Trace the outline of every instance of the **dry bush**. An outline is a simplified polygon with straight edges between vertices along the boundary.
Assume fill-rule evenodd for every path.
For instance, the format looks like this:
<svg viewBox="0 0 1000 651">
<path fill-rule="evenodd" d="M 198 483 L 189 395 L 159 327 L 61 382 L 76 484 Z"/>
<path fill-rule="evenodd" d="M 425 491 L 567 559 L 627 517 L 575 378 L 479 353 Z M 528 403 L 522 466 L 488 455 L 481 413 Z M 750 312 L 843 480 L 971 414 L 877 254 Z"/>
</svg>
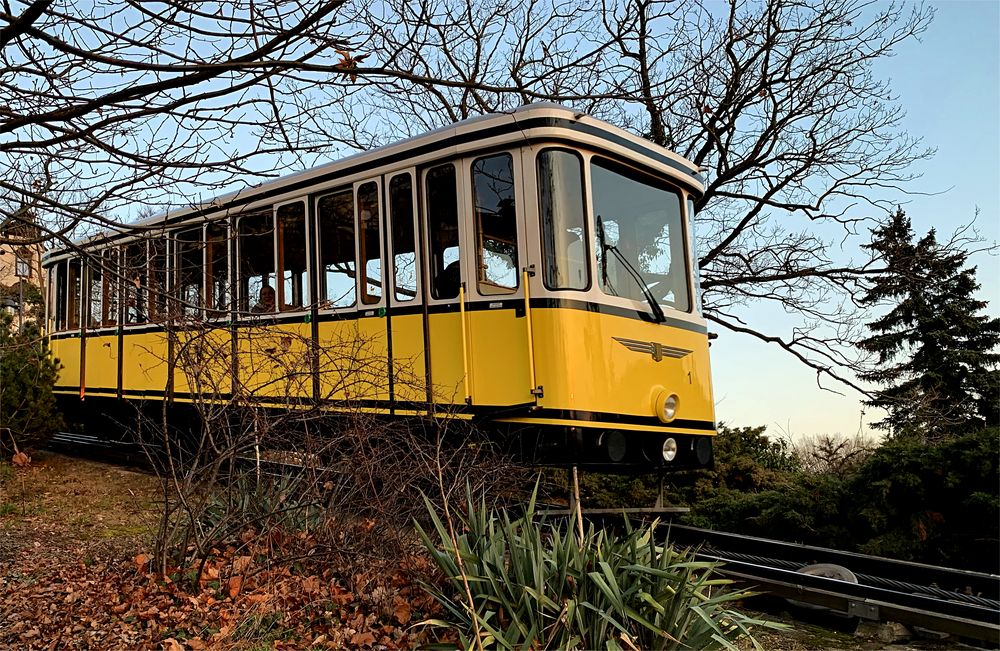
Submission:
<svg viewBox="0 0 1000 651">
<path fill-rule="evenodd" d="M 799 461 L 804 472 L 816 474 L 827 473 L 841 473 L 858 467 L 877 449 L 879 442 L 872 436 L 859 434 L 852 436 L 837 434 L 821 434 L 799 440 L 793 444 L 793 454 Z"/>
<path fill-rule="evenodd" d="M 341 342 L 328 342 L 317 352 L 310 339 L 262 327 L 239 333 L 257 354 L 240 356 L 241 365 L 235 378 L 225 328 L 191 326 L 172 332 L 173 362 L 191 391 L 193 402 L 141 419 L 140 437 L 161 480 L 163 509 L 153 562 L 162 574 L 183 572 L 190 581 L 242 581 L 245 572 L 317 561 L 331 562 L 346 570 L 413 558 L 419 547 L 412 524 L 426 515 L 420 493 L 437 503 L 458 500 L 467 488 L 490 495 L 509 494 L 508 486 L 527 485 L 528 473 L 515 466 L 480 430 L 456 418 L 415 417 L 390 419 L 368 413 L 348 400 L 338 400 L 336 413 L 311 394 L 313 365 L 320 367 L 326 397 L 361 395 L 378 380 L 378 356 L 370 353 L 372 347 L 353 332 Z M 364 593 L 378 596 L 380 586 L 368 585 Z M 400 381 L 413 374 L 399 368 Z"/>
</svg>

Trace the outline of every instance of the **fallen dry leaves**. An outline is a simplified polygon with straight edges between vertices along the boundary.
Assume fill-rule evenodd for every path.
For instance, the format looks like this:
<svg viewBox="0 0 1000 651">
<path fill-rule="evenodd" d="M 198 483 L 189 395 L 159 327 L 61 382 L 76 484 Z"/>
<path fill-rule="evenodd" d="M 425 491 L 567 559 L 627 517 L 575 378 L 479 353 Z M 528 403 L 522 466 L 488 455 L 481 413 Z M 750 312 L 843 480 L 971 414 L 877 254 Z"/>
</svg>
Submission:
<svg viewBox="0 0 1000 651">
<path fill-rule="evenodd" d="M 150 477 L 117 477 L 102 464 L 50 455 L 22 472 L 35 473 L 25 481 L 35 484 L 22 512 L 0 515 L 0 649 L 165 649 L 169 651 L 253 648 L 403 649 L 426 643 L 426 630 L 412 626 L 413 620 L 433 614 L 434 604 L 397 566 L 368 566 L 361 572 L 314 561 L 272 565 L 268 551 L 293 546 L 307 551 L 313 543 L 306 534 L 248 532 L 243 540 L 214 554 L 203 567 L 169 568 L 165 576 L 156 571 L 154 558 L 140 547 L 149 537 L 93 535 L 95 529 L 67 524 L 65 499 L 94 522 L 100 516 L 113 520 L 117 515 L 93 509 L 129 510 L 122 504 L 135 502 L 127 497 L 100 500 L 86 491 L 126 491 L 134 498 L 155 495 L 155 480 Z M 71 473 L 74 480 L 61 481 L 62 473 Z"/>
</svg>

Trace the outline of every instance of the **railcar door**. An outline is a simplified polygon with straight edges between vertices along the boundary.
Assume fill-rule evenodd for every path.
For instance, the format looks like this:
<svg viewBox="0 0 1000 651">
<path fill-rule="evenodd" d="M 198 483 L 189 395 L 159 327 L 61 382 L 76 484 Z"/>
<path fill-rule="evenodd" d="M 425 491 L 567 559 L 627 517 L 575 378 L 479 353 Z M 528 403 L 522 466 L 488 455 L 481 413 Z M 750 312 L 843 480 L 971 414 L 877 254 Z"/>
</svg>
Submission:
<svg viewBox="0 0 1000 651">
<path fill-rule="evenodd" d="M 525 300 L 525 269 L 529 264 L 525 254 L 524 201 L 520 156 L 515 152 L 497 152 L 467 160 L 465 164 L 469 180 L 463 201 L 469 218 L 472 267 L 467 279 L 466 288 L 471 377 L 473 404 L 478 408 L 508 407 L 533 403 L 536 397 L 532 380 L 529 344 L 530 313 Z"/>
<path fill-rule="evenodd" d="M 463 328 L 463 314 L 461 302 L 463 271 L 468 264 L 465 252 L 465 226 L 459 212 L 459 189 L 462 185 L 462 167 L 459 163 L 450 162 L 424 169 L 421 174 L 422 210 L 421 217 L 426 265 L 425 286 L 425 346 L 427 363 L 425 383 L 427 401 L 433 402 L 437 409 L 446 411 L 463 410 L 471 400 L 471 377 L 466 373 L 469 357 L 467 342 Z"/>
<path fill-rule="evenodd" d="M 416 170 L 412 168 L 386 176 L 386 202 L 387 278 L 386 288 L 389 359 L 389 389 L 395 411 L 406 413 L 421 410 L 426 399 L 426 375 L 424 351 L 424 319 L 421 293 L 420 254 L 417 233 Z"/>
<path fill-rule="evenodd" d="M 351 397 L 361 398 L 363 405 L 384 409 L 389 407 L 388 338 L 388 329 L 386 325 L 386 279 L 384 259 L 385 241 L 383 235 L 383 206 L 382 178 L 380 177 L 354 183 L 354 206 L 358 231 L 357 235 L 358 253 L 358 298 L 357 340 L 354 349 L 357 359 L 353 360 L 357 384 Z"/>
</svg>

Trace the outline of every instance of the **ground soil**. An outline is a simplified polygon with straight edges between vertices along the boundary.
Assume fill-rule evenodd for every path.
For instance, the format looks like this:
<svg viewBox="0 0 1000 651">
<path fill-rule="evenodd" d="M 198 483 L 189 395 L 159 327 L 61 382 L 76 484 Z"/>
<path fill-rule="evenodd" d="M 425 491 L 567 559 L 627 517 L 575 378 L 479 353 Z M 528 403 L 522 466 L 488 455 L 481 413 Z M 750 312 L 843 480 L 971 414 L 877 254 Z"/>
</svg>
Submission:
<svg viewBox="0 0 1000 651">
<path fill-rule="evenodd" d="M 149 560 L 158 521 L 160 486 L 154 475 L 120 466 L 47 453 L 37 455 L 25 469 L 0 463 L 0 649 L 188 649 L 361 648 L 404 649 L 427 641 L 412 626 L 424 605 L 415 587 L 399 578 L 363 592 L 333 573 L 265 576 L 251 585 L 202 581 L 195 591 L 152 571 Z M 895 642 L 877 637 L 886 630 L 871 629 L 862 637 L 790 621 L 793 630 L 782 632 L 756 631 L 762 649 L 798 651 L 895 651 L 956 648 L 954 642 Z M 744 640 L 740 648 L 753 648 Z"/>
</svg>

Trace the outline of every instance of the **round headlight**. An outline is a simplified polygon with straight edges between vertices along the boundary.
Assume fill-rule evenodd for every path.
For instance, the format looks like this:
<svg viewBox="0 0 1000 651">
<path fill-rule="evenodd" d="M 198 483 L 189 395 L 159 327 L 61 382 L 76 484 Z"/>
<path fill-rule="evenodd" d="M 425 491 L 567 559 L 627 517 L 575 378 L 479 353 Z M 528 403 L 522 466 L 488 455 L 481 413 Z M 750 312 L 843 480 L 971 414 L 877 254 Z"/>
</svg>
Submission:
<svg viewBox="0 0 1000 651">
<path fill-rule="evenodd" d="M 662 453 L 663 459 L 667 462 L 673 461 L 676 456 L 678 447 L 674 438 L 667 438 L 662 445 Z"/>
<path fill-rule="evenodd" d="M 662 423 L 669 423 L 676 417 L 679 404 L 679 399 L 677 395 L 661 388 L 654 391 L 652 407 L 654 412 Z"/>
<path fill-rule="evenodd" d="M 676 394 L 669 394 L 664 401 L 663 412 L 666 421 L 673 420 L 676 414 L 678 403 L 678 398 Z"/>
</svg>

